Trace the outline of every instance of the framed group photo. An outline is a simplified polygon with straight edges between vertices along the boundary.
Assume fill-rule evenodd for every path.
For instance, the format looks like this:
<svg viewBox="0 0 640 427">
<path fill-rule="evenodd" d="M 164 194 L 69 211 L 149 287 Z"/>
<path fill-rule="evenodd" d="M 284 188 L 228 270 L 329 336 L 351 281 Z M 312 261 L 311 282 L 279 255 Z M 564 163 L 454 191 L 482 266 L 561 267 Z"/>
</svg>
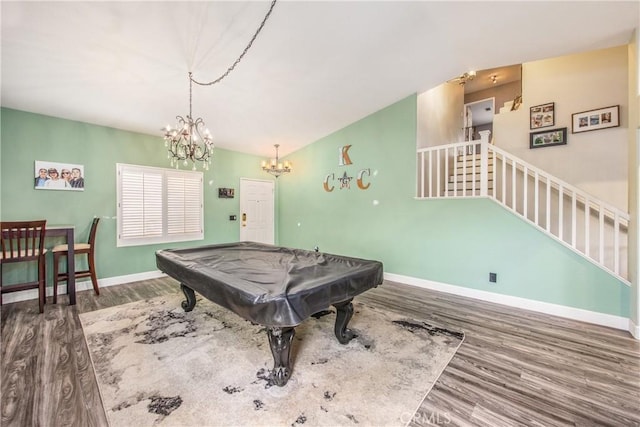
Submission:
<svg viewBox="0 0 640 427">
<path fill-rule="evenodd" d="M 37 190 L 57 190 L 84 191 L 85 182 L 84 179 L 84 166 L 75 164 L 63 163 L 47 161 L 36 161 L 34 171 L 34 188 Z"/>
<path fill-rule="evenodd" d="M 619 127 L 619 105 L 607 107 L 572 114 L 572 133 L 577 133 L 615 127 Z"/>
<path fill-rule="evenodd" d="M 553 102 L 544 104 L 530 107 L 530 129 L 535 129 L 547 127 L 551 127 L 555 125 L 555 106 Z"/>
<path fill-rule="evenodd" d="M 558 145 L 567 145 L 567 128 L 559 128 L 557 129 L 535 132 L 530 132 L 530 149 L 536 148 L 553 146 Z"/>
</svg>

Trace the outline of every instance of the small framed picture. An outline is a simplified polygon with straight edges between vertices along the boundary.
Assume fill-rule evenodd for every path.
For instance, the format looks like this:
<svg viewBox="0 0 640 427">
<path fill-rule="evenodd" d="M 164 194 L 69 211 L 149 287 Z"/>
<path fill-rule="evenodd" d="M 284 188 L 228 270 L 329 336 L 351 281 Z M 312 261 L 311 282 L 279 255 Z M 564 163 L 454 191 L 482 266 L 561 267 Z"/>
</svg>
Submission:
<svg viewBox="0 0 640 427">
<path fill-rule="evenodd" d="M 221 198 L 234 198 L 234 189 L 232 188 L 218 188 L 218 197 Z"/>
<path fill-rule="evenodd" d="M 530 149 L 536 148 L 552 146 L 557 145 L 563 145 L 567 144 L 567 128 L 560 128 L 556 129 L 536 132 L 530 132 Z"/>
<path fill-rule="evenodd" d="M 555 125 L 555 112 L 554 103 L 553 102 L 535 106 L 530 108 L 530 129 L 535 129 L 547 127 L 551 127 Z"/>
<path fill-rule="evenodd" d="M 578 133 L 614 127 L 618 127 L 620 125 L 619 120 L 619 105 L 607 107 L 573 114 L 572 115 L 572 133 Z"/>
</svg>

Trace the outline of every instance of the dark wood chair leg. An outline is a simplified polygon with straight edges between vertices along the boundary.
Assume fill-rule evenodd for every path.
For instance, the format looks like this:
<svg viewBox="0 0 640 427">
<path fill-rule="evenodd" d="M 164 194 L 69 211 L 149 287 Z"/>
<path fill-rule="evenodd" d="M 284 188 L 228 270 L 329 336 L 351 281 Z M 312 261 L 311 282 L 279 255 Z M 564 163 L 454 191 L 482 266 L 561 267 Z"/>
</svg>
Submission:
<svg viewBox="0 0 640 427">
<path fill-rule="evenodd" d="M 53 274 L 53 304 L 57 304 L 58 285 L 58 281 L 59 261 L 60 253 L 56 252 L 54 252 Z"/>
<path fill-rule="evenodd" d="M 88 260 L 90 275 L 93 287 L 96 295 L 100 295 L 97 278 L 96 273 L 95 263 L 93 253 L 89 253 L 91 254 L 88 254 Z"/>
<path fill-rule="evenodd" d="M 43 255 L 38 262 L 39 265 L 38 272 L 39 300 L 39 309 L 40 313 L 44 313 L 44 306 L 46 302 L 46 266 L 45 264 L 46 260 Z"/>
</svg>

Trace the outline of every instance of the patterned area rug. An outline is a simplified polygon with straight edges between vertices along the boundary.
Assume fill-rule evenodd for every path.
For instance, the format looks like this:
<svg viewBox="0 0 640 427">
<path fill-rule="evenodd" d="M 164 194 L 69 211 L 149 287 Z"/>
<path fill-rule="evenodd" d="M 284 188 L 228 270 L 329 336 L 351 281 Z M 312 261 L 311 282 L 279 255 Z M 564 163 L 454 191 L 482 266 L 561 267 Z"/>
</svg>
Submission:
<svg viewBox="0 0 640 427">
<path fill-rule="evenodd" d="M 292 349 L 293 369 L 291 380 L 283 387 L 274 386 L 268 378 L 273 361 L 265 328 L 249 322 L 199 296 L 194 311 L 185 313 L 181 307 L 182 295 L 176 294 L 87 313 L 80 315 L 106 412 L 111 426 L 296 426 L 304 424 L 311 426 L 400 426 L 408 424 L 421 403 L 462 342 L 464 334 L 440 328 L 366 305 L 354 302 L 355 313 L 348 327 L 358 335 L 350 343 L 341 346 L 334 335 L 335 308 L 310 318 L 297 327 Z"/>
</svg>

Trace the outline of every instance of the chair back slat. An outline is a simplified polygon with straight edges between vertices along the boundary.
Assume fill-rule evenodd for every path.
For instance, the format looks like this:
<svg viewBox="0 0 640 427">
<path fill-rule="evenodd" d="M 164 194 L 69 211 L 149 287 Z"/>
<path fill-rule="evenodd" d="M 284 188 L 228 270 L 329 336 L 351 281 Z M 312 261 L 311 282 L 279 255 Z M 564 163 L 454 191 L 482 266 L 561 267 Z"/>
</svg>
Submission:
<svg viewBox="0 0 640 427">
<path fill-rule="evenodd" d="M 36 259 L 43 253 L 46 224 L 46 220 L 39 220 L 35 221 L 4 221 L 0 223 L 1 232 L 0 233 L 1 247 L 2 251 L 0 260 L 3 262 L 15 262 Z"/>
</svg>

